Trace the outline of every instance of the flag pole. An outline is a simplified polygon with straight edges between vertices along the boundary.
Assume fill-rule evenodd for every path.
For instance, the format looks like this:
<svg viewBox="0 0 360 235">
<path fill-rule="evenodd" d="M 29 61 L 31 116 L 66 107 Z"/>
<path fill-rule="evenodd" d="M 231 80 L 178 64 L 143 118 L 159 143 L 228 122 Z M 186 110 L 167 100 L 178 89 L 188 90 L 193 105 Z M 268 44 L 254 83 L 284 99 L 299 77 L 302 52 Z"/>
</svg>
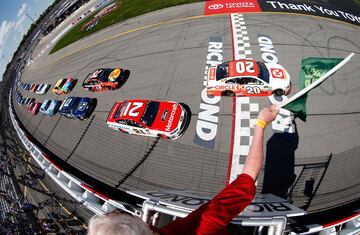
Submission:
<svg viewBox="0 0 360 235">
<path fill-rule="evenodd" d="M 291 102 L 295 100 L 309 91 L 318 85 L 329 77 L 347 63 L 353 57 L 355 53 L 352 53 L 349 55 L 338 64 L 314 82 L 294 95 L 288 99 L 278 104 L 278 107 L 281 108 Z"/>
</svg>

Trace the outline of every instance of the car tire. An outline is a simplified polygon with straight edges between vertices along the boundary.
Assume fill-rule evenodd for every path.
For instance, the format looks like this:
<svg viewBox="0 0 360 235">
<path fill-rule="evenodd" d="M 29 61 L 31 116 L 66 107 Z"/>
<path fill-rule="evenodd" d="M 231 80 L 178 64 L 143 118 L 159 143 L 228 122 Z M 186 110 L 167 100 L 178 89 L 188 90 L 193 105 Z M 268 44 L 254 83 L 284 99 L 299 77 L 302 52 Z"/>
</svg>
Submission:
<svg viewBox="0 0 360 235">
<path fill-rule="evenodd" d="M 128 131 L 121 129 L 118 130 L 121 132 L 126 134 L 130 133 Z"/>
<path fill-rule="evenodd" d="M 283 96 L 285 93 L 285 91 L 281 89 L 277 89 L 273 91 L 273 94 L 276 96 Z"/>
<path fill-rule="evenodd" d="M 227 96 L 231 97 L 235 96 L 235 93 L 234 92 L 229 90 L 225 90 L 224 92 L 223 90 L 223 94 L 222 92 L 223 96 Z"/>
</svg>

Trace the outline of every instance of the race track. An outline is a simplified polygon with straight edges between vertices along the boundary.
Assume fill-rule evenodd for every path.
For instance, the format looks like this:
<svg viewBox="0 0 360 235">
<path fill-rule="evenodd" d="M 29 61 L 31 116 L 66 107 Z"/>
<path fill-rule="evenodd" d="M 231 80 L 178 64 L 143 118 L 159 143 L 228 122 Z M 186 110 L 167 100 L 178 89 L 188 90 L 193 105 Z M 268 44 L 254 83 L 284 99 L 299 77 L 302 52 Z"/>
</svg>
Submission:
<svg viewBox="0 0 360 235">
<path fill-rule="evenodd" d="M 222 53 L 224 61 L 233 60 L 233 46 L 230 19 L 228 15 L 206 17 L 201 14 L 202 4 L 176 7 L 178 14 L 175 18 L 167 16 L 174 13 L 174 9 L 165 10 L 137 18 L 103 31 L 92 37 L 78 42 L 50 56 L 46 55 L 24 70 L 22 82 L 54 84 L 58 79 L 71 76 L 79 80 L 74 90 L 68 95 L 56 96 L 49 91 L 44 97 L 22 90 L 24 97 L 34 97 L 40 102 L 48 98 L 63 99 L 67 96 L 82 96 L 97 97 L 98 104 L 93 115 L 86 121 L 69 120 L 58 115 L 51 118 L 40 113 L 34 117 L 14 100 L 15 110 L 21 121 L 31 134 L 45 146 L 69 164 L 109 185 L 123 190 L 190 189 L 214 194 L 224 187 L 227 176 L 232 134 L 233 98 L 222 97 L 218 104 L 219 108 L 216 137 L 211 148 L 195 138 L 203 85 L 203 79 L 208 52 L 209 40 L 221 39 L 223 43 Z M 357 53 L 350 62 L 317 89 L 310 93 L 308 100 L 308 119 L 306 123 L 296 119 L 292 132 L 286 133 L 268 129 L 266 133 L 266 163 L 258 183 L 258 192 L 271 193 L 284 197 L 288 196 L 298 207 L 307 206 L 308 211 L 321 210 L 358 199 L 360 195 L 359 173 L 360 101 L 360 31 L 354 26 L 329 20 L 300 15 L 278 14 L 244 14 L 253 59 L 262 60 L 260 36 L 271 39 L 276 57 L 292 76 L 293 89 L 289 97 L 298 90 L 298 77 L 301 59 L 308 57 L 345 57 L 352 52 Z M 105 122 L 113 103 L 124 99 L 144 99 L 171 100 L 187 104 L 192 112 L 191 122 L 183 137 L 175 141 L 127 135 L 108 128 Z M 120 90 L 98 93 L 87 92 L 80 86 L 86 75 L 97 68 L 119 66 L 130 70 L 130 78 Z M 251 103 L 257 103 L 261 108 L 271 103 L 268 98 L 251 98 Z M 304 195 L 305 183 L 312 179 L 313 195 Z M 170 21 L 140 29 L 146 21 L 150 25 L 168 17 Z M 185 14 L 187 7 L 194 10 Z M 251 113 L 252 118 L 256 118 L 256 113 Z"/>
</svg>

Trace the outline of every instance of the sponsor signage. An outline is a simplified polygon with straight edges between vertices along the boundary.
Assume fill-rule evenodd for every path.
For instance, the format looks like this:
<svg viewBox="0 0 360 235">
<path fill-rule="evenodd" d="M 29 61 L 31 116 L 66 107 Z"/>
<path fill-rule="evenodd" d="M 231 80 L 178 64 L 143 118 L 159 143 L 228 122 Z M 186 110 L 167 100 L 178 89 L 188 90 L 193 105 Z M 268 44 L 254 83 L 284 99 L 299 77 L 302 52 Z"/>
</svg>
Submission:
<svg viewBox="0 0 360 235">
<path fill-rule="evenodd" d="M 262 11 L 289 12 L 315 15 L 334 19 L 343 21 L 360 26 L 360 17 L 359 13 L 352 13 L 350 9 L 344 11 L 342 1 L 338 1 L 339 6 L 331 5 L 322 5 L 306 3 L 303 0 L 301 4 L 301 1 L 294 1 L 289 0 L 283 1 L 259 0 L 260 8 L 261 6 Z"/>
<path fill-rule="evenodd" d="M 342 1 L 338 1 L 338 3 L 334 3 L 334 1 L 330 4 L 323 3 L 322 5 L 309 3 L 309 1 L 293 0 L 284 0 L 280 1 L 266 0 L 207 0 L 204 9 L 204 15 L 225 14 L 235 13 L 258 12 L 284 12 L 308 14 L 340 20 L 349 23 L 360 26 L 360 16 L 356 8 L 351 9 L 351 4 L 342 4 Z"/>
<path fill-rule="evenodd" d="M 112 3 L 97 13 L 89 22 L 82 26 L 81 30 L 89 31 L 90 30 L 96 26 L 99 22 L 101 18 L 102 18 L 113 11 L 117 9 L 118 7 L 117 3 Z"/>
<path fill-rule="evenodd" d="M 214 0 L 212 1 L 206 1 L 205 8 L 205 15 L 222 14 L 230 13 L 247 12 L 260 12 L 261 10 L 257 1 L 258 0 Z"/>
<path fill-rule="evenodd" d="M 219 106 L 220 97 L 208 95 L 206 91 L 206 86 L 208 74 L 208 69 L 213 66 L 215 66 L 222 63 L 223 57 L 223 41 L 222 37 L 218 36 L 212 36 L 209 40 L 208 50 L 206 59 L 207 59 L 204 76 L 202 80 L 203 86 L 201 93 L 200 111 L 199 112 L 197 121 L 196 126 L 195 136 L 193 142 L 198 145 L 202 146 L 206 148 L 213 149 L 215 145 L 215 138 L 217 133 L 218 115 L 220 109 Z"/>
<path fill-rule="evenodd" d="M 182 211 L 191 211 L 196 209 L 210 200 L 210 199 L 216 195 L 212 195 L 185 190 L 181 191 L 135 191 L 130 193 L 146 200 L 150 200 L 158 202 L 163 205 L 171 207 L 175 207 Z M 250 205 L 246 207 L 242 213 L 237 218 L 246 217 L 264 217 L 283 216 L 290 217 L 297 216 L 305 214 L 305 211 L 291 204 L 286 200 L 271 194 L 261 194 L 256 196 Z"/>
</svg>

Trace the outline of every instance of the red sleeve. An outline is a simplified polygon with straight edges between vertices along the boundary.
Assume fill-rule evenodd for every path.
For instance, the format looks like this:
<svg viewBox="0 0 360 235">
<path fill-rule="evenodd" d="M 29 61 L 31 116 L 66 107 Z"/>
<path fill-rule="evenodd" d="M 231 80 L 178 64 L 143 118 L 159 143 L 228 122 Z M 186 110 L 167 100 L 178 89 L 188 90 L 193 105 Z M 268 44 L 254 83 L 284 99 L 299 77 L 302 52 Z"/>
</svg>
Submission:
<svg viewBox="0 0 360 235">
<path fill-rule="evenodd" d="M 198 234 L 198 235 L 219 233 L 220 231 L 224 230 L 231 220 L 241 212 L 244 208 L 250 204 L 255 195 L 256 191 L 254 180 L 248 174 L 241 174 L 237 179 L 227 186 L 214 198 L 191 213 L 186 217 L 177 219 L 166 226 L 158 230 L 159 233 L 163 235 L 190 234 Z"/>
</svg>

